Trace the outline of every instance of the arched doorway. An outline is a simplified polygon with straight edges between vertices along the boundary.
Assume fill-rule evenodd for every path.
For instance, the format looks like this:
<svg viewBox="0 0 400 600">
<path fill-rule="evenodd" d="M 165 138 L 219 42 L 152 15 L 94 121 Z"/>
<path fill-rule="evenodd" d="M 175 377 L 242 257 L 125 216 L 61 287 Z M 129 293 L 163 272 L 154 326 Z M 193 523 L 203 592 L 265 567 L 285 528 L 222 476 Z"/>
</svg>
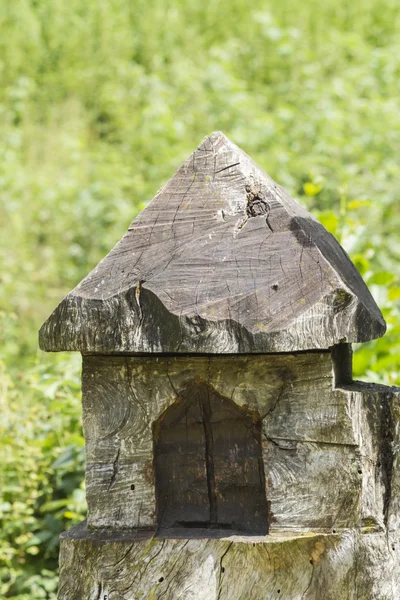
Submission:
<svg viewBox="0 0 400 600">
<path fill-rule="evenodd" d="M 230 399 L 221 396 L 205 383 L 191 385 L 181 394 L 179 399 L 164 412 L 154 425 L 154 459 L 158 526 L 160 532 L 173 528 L 226 529 L 249 533 L 266 534 L 268 529 L 267 507 L 261 445 L 261 421 L 260 417 L 235 405 Z"/>
</svg>

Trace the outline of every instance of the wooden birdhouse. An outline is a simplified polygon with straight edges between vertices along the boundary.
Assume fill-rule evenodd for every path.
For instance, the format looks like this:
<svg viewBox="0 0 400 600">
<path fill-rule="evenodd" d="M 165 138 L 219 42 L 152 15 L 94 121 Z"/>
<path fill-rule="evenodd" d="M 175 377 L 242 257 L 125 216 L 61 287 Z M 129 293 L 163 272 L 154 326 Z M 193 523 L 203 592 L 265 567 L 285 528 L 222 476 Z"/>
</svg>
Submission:
<svg viewBox="0 0 400 600">
<path fill-rule="evenodd" d="M 385 333 L 384 319 L 353 263 L 335 239 L 320 224 L 221 132 L 207 137 L 130 226 L 122 240 L 59 305 L 40 330 L 40 347 L 47 351 L 81 351 L 83 358 L 83 422 L 87 456 L 86 477 L 88 520 L 61 536 L 59 600 L 117 600 L 148 599 L 238 600 L 280 598 L 288 600 L 400 599 L 399 529 L 400 471 L 398 466 L 400 401 L 398 389 L 352 381 L 351 344 L 369 341 Z"/>
</svg>

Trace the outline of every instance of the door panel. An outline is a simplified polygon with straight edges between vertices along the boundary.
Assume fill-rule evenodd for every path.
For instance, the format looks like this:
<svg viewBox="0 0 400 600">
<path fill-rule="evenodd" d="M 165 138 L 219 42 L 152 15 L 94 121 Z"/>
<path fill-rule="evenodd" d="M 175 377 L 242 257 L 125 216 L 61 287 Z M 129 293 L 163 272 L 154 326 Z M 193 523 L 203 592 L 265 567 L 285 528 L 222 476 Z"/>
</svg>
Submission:
<svg viewBox="0 0 400 600">
<path fill-rule="evenodd" d="M 258 416 L 238 407 L 229 399 L 222 397 L 205 384 L 194 384 L 186 389 L 179 399 L 158 420 L 154 429 L 155 468 L 158 523 L 161 528 L 183 527 L 190 528 L 230 529 L 250 533 L 267 533 L 268 519 L 261 445 L 261 421 Z"/>
</svg>

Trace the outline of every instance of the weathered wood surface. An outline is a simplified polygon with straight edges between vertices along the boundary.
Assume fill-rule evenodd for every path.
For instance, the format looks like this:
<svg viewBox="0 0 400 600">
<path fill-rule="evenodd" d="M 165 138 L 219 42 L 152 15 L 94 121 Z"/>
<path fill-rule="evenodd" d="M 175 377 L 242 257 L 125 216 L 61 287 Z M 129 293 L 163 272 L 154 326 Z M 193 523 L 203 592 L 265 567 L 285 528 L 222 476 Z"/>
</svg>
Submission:
<svg viewBox="0 0 400 600">
<path fill-rule="evenodd" d="M 358 272 L 336 240 L 241 150 L 219 131 L 207 137 L 142 213 L 135 219 L 122 239 L 103 261 L 62 301 L 40 331 L 40 348 L 50 351 L 71 350 L 104 354 L 141 352 L 176 353 L 239 353 L 284 352 L 330 347 L 340 342 L 362 342 L 383 335 L 386 323 Z"/>
<path fill-rule="evenodd" d="M 258 415 L 240 408 L 230 398 L 224 398 L 204 383 L 194 383 L 180 393 L 180 401 L 174 403 L 161 415 L 154 427 L 154 467 L 158 531 L 168 531 L 174 527 L 189 529 L 221 529 L 264 534 L 268 532 L 268 518 L 261 438 L 261 420 Z"/>
<path fill-rule="evenodd" d="M 83 382 L 83 417 L 87 454 L 87 495 L 90 526 L 123 530 L 131 528 L 153 528 L 157 527 L 156 492 L 153 457 L 155 436 L 152 425 L 172 406 L 179 406 L 191 385 L 208 387 L 211 392 L 260 417 L 262 452 L 270 531 L 295 530 L 319 530 L 324 532 L 357 526 L 376 531 L 383 528 L 388 518 L 395 458 L 391 442 L 396 420 L 390 416 L 397 393 L 390 388 L 356 383 L 339 388 L 334 387 L 334 366 L 329 351 L 293 355 L 214 357 L 84 357 Z"/>
<path fill-rule="evenodd" d="M 354 529 L 335 534 L 279 535 L 260 537 L 213 539 L 155 539 L 151 533 L 122 534 L 89 533 L 83 523 L 61 536 L 61 564 L 59 600 L 296 600 L 398 600 L 400 596 L 400 573 L 398 536 L 383 533 L 361 534 Z"/>
</svg>

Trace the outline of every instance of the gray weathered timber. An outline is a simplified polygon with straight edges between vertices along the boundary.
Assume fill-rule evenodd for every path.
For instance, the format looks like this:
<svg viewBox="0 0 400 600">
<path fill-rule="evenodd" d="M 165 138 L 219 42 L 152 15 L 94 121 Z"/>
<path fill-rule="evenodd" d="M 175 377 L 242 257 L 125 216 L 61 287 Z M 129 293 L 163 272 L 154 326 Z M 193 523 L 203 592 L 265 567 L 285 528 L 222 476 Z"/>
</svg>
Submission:
<svg viewBox="0 0 400 600">
<path fill-rule="evenodd" d="M 133 223 L 117 246 L 59 305 L 40 330 L 40 348 L 51 351 L 80 350 L 83 355 L 83 423 L 87 454 L 86 481 L 88 520 L 61 536 L 59 600 L 400 600 L 400 389 L 352 381 L 352 342 L 368 341 L 385 333 L 385 321 L 358 272 L 336 240 L 221 132 L 207 137 Z"/>
<path fill-rule="evenodd" d="M 390 514 L 391 487 L 400 485 L 394 477 L 394 458 L 392 442 L 395 417 L 388 417 L 395 408 L 394 401 L 399 393 L 390 388 L 359 383 L 335 387 L 333 359 L 329 351 L 297 354 L 279 354 L 263 356 L 112 357 L 84 356 L 83 375 L 83 418 L 87 456 L 88 526 L 113 530 L 158 527 L 154 465 L 155 422 L 172 406 L 178 406 L 192 386 L 208 386 L 212 393 L 226 399 L 260 419 L 263 464 L 270 531 L 329 531 L 357 526 L 382 531 Z M 189 470 L 178 476 L 184 481 L 187 475 L 186 495 L 195 486 L 200 494 L 199 483 L 192 484 L 193 476 L 188 459 Z M 188 438 L 191 446 L 178 446 L 182 455 L 192 453 L 197 434 L 193 428 Z M 238 464 L 238 458 L 227 452 L 234 464 Z M 259 524 L 266 523 L 260 514 Z M 241 444 L 239 436 L 234 443 Z"/>
<path fill-rule="evenodd" d="M 61 564 L 59 600 L 308 600 L 397 600 L 400 596 L 400 573 L 397 555 L 399 551 L 398 533 L 388 536 L 383 532 L 364 534 L 355 529 L 333 534 L 275 534 L 263 537 L 230 537 L 219 539 L 156 539 L 151 533 L 141 532 L 122 534 L 90 533 L 82 523 L 61 536 Z"/>
<path fill-rule="evenodd" d="M 383 335 L 386 323 L 358 272 L 336 240 L 241 150 L 218 131 L 207 137 L 148 206 L 133 222 L 120 242 L 99 264 L 59 305 L 40 330 L 40 347 L 46 351 L 79 350 L 84 353 L 114 354 L 119 353 L 266 353 L 328 348 L 341 342 L 363 342 Z"/>
<path fill-rule="evenodd" d="M 88 461 L 98 460 L 96 472 L 103 473 L 105 485 L 97 491 L 97 500 L 107 499 L 99 513 L 108 514 L 108 529 L 80 524 L 61 536 L 59 600 L 322 600 L 398 600 L 400 596 L 399 532 L 400 464 L 400 389 L 357 382 L 334 389 L 331 353 L 259 357 L 176 357 L 153 359 L 146 357 L 86 358 L 84 368 L 84 395 L 85 431 L 88 441 Z M 180 529 L 157 535 L 154 521 L 144 521 L 133 509 L 136 527 L 128 526 L 120 530 L 115 518 L 123 515 L 124 491 L 138 472 L 131 451 L 145 435 L 147 421 L 139 415 L 146 409 L 149 421 L 166 408 L 194 376 L 234 399 L 238 406 L 251 406 L 263 415 L 266 487 L 271 507 L 271 532 L 267 535 L 240 536 L 233 532 Z M 147 518 L 151 513 L 144 507 L 153 492 L 144 497 L 139 485 L 131 494 L 130 511 L 138 502 Z M 102 462 L 102 452 L 97 453 L 97 442 L 104 451 L 114 435 L 117 445 L 105 452 L 111 456 L 119 448 L 111 468 Z M 145 479 L 152 488 L 151 465 L 147 462 Z M 152 396 L 140 407 L 139 400 L 146 391 Z M 283 376 L 288 383 L 288 394 L 279 387 Z M 123 396 L 126 400 L 123 410 L 115 412 Z M 133 477 L 126 477 L 126 468 Z"/>
</svg>

